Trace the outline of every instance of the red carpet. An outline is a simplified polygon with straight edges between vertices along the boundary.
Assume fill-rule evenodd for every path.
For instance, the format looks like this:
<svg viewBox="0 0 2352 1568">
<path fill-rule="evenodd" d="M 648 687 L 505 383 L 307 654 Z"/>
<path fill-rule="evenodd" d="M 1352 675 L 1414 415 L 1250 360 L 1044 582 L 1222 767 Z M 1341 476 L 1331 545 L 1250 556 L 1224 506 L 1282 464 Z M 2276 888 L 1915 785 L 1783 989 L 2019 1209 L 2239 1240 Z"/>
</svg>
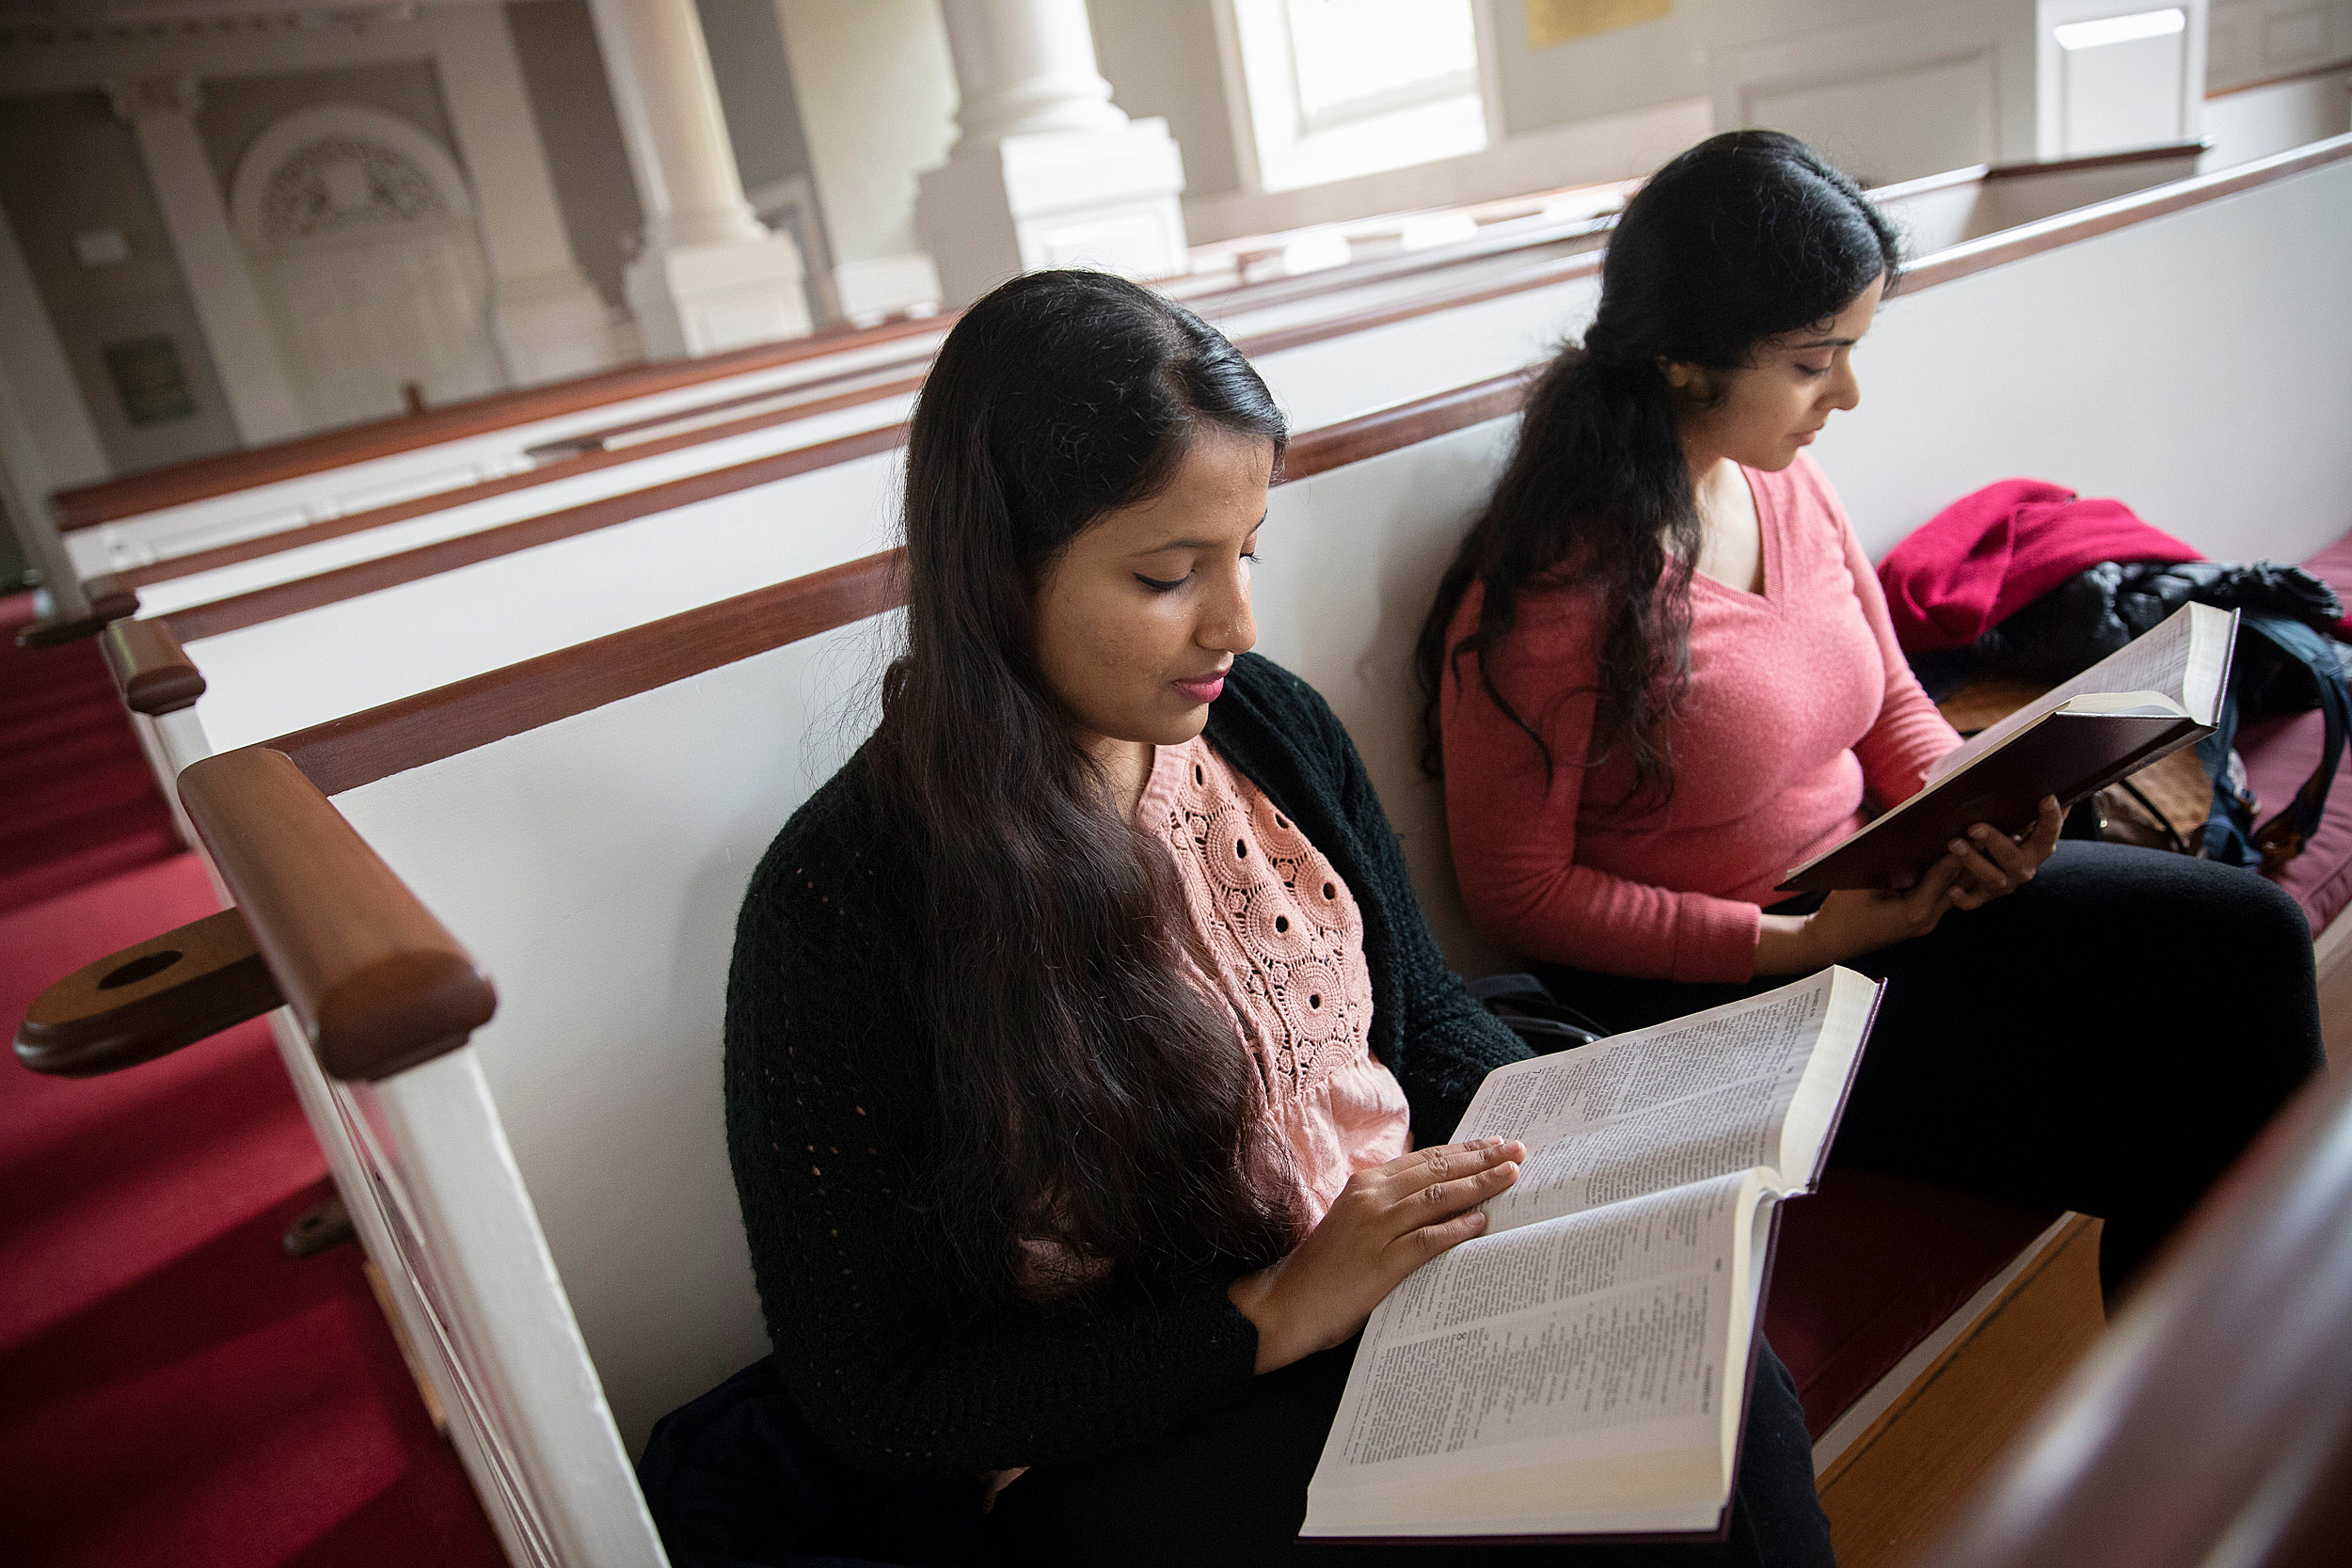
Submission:
<svg viewBox="0 0 2352 1568">
<path fill-rule="evenodd" d="M 181 849 L 169 815 L 93 640 L 84 640 L 41 649 L 20 649 L 13 641 L 17 627 L 33 616 L 30 594 L 0 597 L 0 911 L 17 909 L 113 874 L 168 857 Z"/>
<path fill-rule="evenodd" d="M 49 1080 L 0 1062 L 0 1530 L 6 1561 L 23 1568 L 168 1562 L 176 1568 L 341 1568 L 392 1563 L 489 1565 L 503 1560 L 452 1449 L 433 1430 L 349 1243 L 302 1263 L 285 1259 L 278 1242 L 286 1224 L 325 1192 L 323 1160 L 303 1120 L 267 1030 L 256 1022 L 137 1069 L 82 1082 Z M 13 1021 L 44 984 L 84 963 L 216 908 L 195 857 L 182 855 L 0 917 L 0 1014 Z"/>
</svg>

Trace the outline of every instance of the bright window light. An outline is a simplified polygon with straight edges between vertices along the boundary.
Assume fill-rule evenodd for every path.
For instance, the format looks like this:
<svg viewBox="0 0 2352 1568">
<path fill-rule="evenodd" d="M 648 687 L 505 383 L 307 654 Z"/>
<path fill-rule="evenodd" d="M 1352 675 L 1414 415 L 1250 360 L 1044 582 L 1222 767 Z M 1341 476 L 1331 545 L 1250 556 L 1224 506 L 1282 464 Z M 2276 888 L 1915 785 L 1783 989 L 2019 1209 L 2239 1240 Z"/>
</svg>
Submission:
<svg viewBox="0 0 2352 1568">
<path fill-rule="evenodd" d="M 2185 12 L 2174 8 L 2057 25 L 2053 32 L 2059 48 L 2069 51 L 2085 50 L 2179 33 L 2185 28 Z"/>
<path fill-rule="evenodd" d="M 1303 119 L 1310 124 L 1329 123 L 1375 109 L 1474 88 L 1476 51 L 1470 0 L 1288 0 L 1285 8 L 1293 44 L 1296 91 Z"/>
</svg>

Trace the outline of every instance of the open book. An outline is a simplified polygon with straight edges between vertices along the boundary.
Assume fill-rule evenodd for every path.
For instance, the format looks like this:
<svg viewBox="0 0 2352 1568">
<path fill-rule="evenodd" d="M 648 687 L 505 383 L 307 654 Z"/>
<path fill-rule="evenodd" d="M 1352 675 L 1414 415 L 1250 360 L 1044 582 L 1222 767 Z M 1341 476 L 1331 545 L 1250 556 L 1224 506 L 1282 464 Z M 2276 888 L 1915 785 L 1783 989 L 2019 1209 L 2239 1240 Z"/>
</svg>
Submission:
<svg viewBox="0 0 2352 1568">
<path fill-rule="evenodd" d="M 1979 734 L 1933 766 L 1919 792 L 1788 875 L 1781 891 L 1812 892 L 1849 888 L 1889 888 L 1935 863 L 1954 838 L 1979 821 L 2011 832 L 2033 822 L 2041 798 L 2053 794 L 2064 808 L 2211 734 L 2220 711 L 2236 635 L 2237 613 L 2191 603 L 2121 650 Z"/>
<path fill-rule="evenodd" d="M 1490 1228 L 1410 1275 L 1371 1315 L 1310 1492 L 1302 1537 L 1373 1539 L 1721 1538 L 1726 1529 L 1778 1201 L 1817 1181 L 1878 1003 L 1880 986 L 1841 967 L 1743 1002 L 1494 1070 L 1472 1100 L 1454 1138 L 1516 1137 L 1530 1150 L 1517 1185 L 1486 1202 Z"/>
</svg>

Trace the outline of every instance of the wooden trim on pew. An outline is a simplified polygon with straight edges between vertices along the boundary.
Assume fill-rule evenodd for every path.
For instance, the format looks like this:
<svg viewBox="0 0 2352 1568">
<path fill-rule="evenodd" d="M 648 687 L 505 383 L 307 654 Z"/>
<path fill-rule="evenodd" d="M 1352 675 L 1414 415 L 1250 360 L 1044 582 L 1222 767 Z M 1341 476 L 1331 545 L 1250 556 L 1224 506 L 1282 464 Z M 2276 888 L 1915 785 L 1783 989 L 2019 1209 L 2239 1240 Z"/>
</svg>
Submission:
<svg viewBox="0 0 2352 1568">
<path fill-rule="evenodd" d="M 195 762 L 180 777 L 181 798 L 272 977 L 328 1076 L 352 1082 L 380 1079 L 458 1047 L 496 1011 L 495 990 L 474 961 L 285 754 L 264 747 L 249 747 Z"/>
<path fill-rule="evenodd" d="M 2249 190 L 2352 157 L 2352 135 L 2344 135 L 2233 168 L 2160 185 L 2077 211 L 1963 243 L 1924 260 L 1905 271 L 1902 285 L 1907 289 L 1929 287 Z"/>
<path fill-rule="evenodd" d="M 587 472 L 918 390 L 923 379 L 919 374 L 850 389 L 614 450 L 590 449 L 548 461 L 521 472 L 425 495 L 317 523 L 188 553 L 96 578 L 135 588 L 294 549 Z M 771 401 L 796 388 L 785 388 L 758 394 L 758 401 Z M 643 422 L 647 425 L 670 422 L 686 416 L 682 413 Z M 623 426 L 603 434 L 612 435 L 639 426 Z"/>
<path fill-rule="evenodd" d="M 183 641 L 192 641 L 379 591 L 464 566 L 898 447 L 905 441 L 908 428 L 901 422 L 605 498 L 262 588 L 174 613 L 167 619 Z"/>
<path fill-rule="evenodd" d="M 2210 91 L 2205 95 L 2208 102 L 2228 96 L 2333 74 L 2352 69 L 2352 56 L 2344 56 L 2330 62 L 2302 68 L 2244 82 Z"/>
<path fill-rule="evenodd" d="M 864 329 L 830 329 L 799 339 L 763 344 L 701 358 L 623 367 L 547 386 L 504 391 L 427 411 L 300 436 L 272 445 L 199 458 L 61 491 L 54 499 L 58 530 L 72 531 L 140 514 L 609 404 L 927 333 L 945 333 L 952 318 L 936 316 L 900 320 Z"/>
<path fill-rule="evenodd" d="M 2352 1530 L 2352 1074 L 2334 1072 L 2311 1082 L 2199 1206 L 2136 1288 L 2106 1337 L 2021 1440 L 2010 1446 L 1956 1523 L 1912 1560 L 1915 1568 L 2013 1568 L 2059 1563 L 2090 1568 L 2217 1562 L 2283 1565 L 2340 1562 Z"/>
<path fill-rule="evenodd" d="M 614 633 L 265 742 L 294 759 L 305 774 L 330 795 L 882 613 L 904 604 L 903 551 L 893 549 Z M 1512 373 L 1309 433 L 1291 443 L 1279 483 L 1298 480 L 1509 414 L 1524 397 L 1527 376 Z"/>
<path fill-rule="evenodd" d="M 171 626 L 161 620 L 119 620 L 109 625 L 100 636 L 103 657 L 126 705 L 133 711 L 154 718 L 193 705 L 206 689 L 206 682 L 184 651 Z"/>
<path fill-rule="evenodd" d="M 2098 154 L 2038 161 L 2034 159 L 1987 166 L 1983 178 L 1990 182 L 2026 177 L 2072 173 L 2152 162 L 2161 162 L 2195 159 L 2212 149 L 2212 141 L 2201 138 L 2174 141 Z"/>
</svg>

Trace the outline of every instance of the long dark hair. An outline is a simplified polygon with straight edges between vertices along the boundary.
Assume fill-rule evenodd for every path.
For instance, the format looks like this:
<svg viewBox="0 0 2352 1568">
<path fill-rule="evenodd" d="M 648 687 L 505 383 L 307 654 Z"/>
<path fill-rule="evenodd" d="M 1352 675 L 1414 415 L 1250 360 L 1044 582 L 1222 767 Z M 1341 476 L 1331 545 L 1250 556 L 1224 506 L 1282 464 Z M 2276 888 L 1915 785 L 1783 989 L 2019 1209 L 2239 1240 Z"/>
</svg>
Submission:
<svg viewBox="0 0 2352 1568">
<path fill-rule="evenodd" d="M 1033 600 L 1039 580 L 1067 544 L 1106 512 L 1147 499 L 1168 481 L 1192 432 L 1205 424 L 1264 438 L 1279 459 L 1287 427 L 1261 380 L 1224 337 L 1161 295 L 1105 274 L 1034 273 L 1003 285 L 968 309 L 936 356 L 911 423 L 905 499 L 909 600 L 905 653 L 884 678 L 882 721 L 868 751 L 881 787 L 917 843 L 916 1006 L 936 1050 L 939 1118 L 923 1199 L 938 1217 L 965 1283 L 983 1295 L 1075 1292 L 1152 1282 L 1230 1258 L 1253 1267 L 1279 1257 L 1295 1241 L 1295 1200 L 1263 1113 L 1263 1088 L 1225 1012 L 1187 977 L 1209 971 L 1171 859 L 1118 812 L 1036 661 Z"/>
<path fill-rule="evenodd" d="M 1416 647 L 1416 673 L 1423 698 L 1423 768 L 1442 771 L 1438 715 L 1444 676 L 1475 655 L 1484 690 L 1541 752 L 1549 774 L 1561 763 L 1588 767 L 1623 745 L 1633 767 L 1627 809 L 1662 805 L 1673 795 L 1673 770 L 1660 731 L 1686 689 L 1691 568 L 1701 529 L 1677 425 L 1683 401 L 1666 380 L 1661 361 L 1688 362 L 1718 372 L 1746 366 L 1759 342 L 1835 316 L 1883 274 L 1891 289 L 1900 261 L 1898 234 L 1854 182 L 1791 135 L 1745 130 L 1711 137 L 1667 163 L 1630 200 L 1607 248 L 1598 314 L 1581 344 L 1561 352 L 1531 388 L 1514 452 L 1490 499 L 1445 575 Z M 1526 594 L 1597 590 L 1603 619 L 1592 745 L 1586 757 L 1555 759 L 1534 722 L 1503 697 L 1491 673 L 1494 654 L 1510 636 Z M 1472 583 L 1484 590 L 1474 627 L 1449 647 L 1453 624 Z"/>
</svg>

